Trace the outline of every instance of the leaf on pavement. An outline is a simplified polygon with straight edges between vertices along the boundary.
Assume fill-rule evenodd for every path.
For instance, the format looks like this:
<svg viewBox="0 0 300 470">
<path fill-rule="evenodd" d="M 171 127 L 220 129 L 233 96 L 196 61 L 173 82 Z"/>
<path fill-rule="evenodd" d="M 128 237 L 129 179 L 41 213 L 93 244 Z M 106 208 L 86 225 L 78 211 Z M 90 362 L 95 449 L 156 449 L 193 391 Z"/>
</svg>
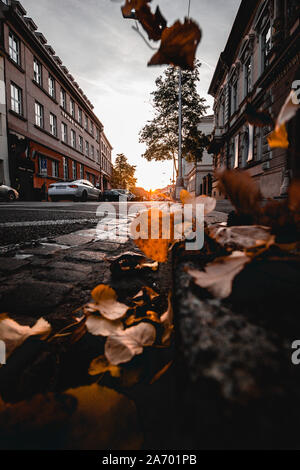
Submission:
<svg viewBox="0 0 300 470">
<path fill-rule="evenodd" d="M 148 64 L 149 66 L 156 65 L 164 65 L 162 64 L 177 66 L 181 67 L 184 70 L 193 70 L 194 68 L 195 54 L 202 35 L 200 28 L 194 21 L 186 18 L 183 24 L 179 21 L 176 21 L 173 26 L 165 28 L 162 33 L 160 47 L 157 53 L 153 56 Z"/>
<path fill-rule="evenodd" d="M 267 138 L 269 146 L 271 149 L 276 148 L 280 148 L 287 149 L 289 146 L 288 136 L 285 123 L 280 126 L 275 128 L 275 129 Z"/>
<path fill-rule="evenodd" d="M 164 331 L 162 335 L 162 339 L 161 341 L 163 346 L 168 346 L 170 345 L 170 341 L 174 330 L 174 316 L 172 304 L 172 295 L 170 291 L 168 298 L 168 309 L 160 318 L 160 320 L 164 329 Z"/>
<path fill-rule="evenodd" d="M 126 313 L 129 307 L 117 301 L 117 295 L 114 289 L 106 285 L 98 285 L 92 292 L 92 296 L 95 303 L 93 304 L 89 304 L 89 308 L 94 308 L 95 311 L 99 311 L 103 317 L 109 320 L 117 320 L 123 317 Z"/>
<path fill-rule="evenodd" d="M 89 315 L 86 321 L 86 327 L 88 332 L 95 336 L 100 336 L 107 337 L 113 334 L 115 334 L 125 329 L 124 328 L 123 323 L 119 320 L 114 320 L 114 321 L 104 318 L 99 315 Z"/>
<path fill-rule="evenodd" d="M 152 346 L 154 344 L 156 337 L 156 330 L 154 326 L 148 323 L 142 323 L 127 329 L 123 332 L 108 337 L 105 346 L 105 356 L 111 364 L 116 365 L 129 362 L 134 356 L 142 354 L 144 347 Z"/>
<path fill-rule="evenodd" d="M 142 7 L 136 10 L 136 16 L 142 26 L 147 33 L 150 40 L 159 41 L 161 38 L 163 30 L 167 27 L 167 22 L 161 13 L 161 12 L 158 6 L 154 14 L 152 13 L 150 8 L 148 4 L 144 4 Z"/>
<path fill-rule="evenodd" d="M 93 360 L 90 365 L 89 370 L 89 375 L 93 376 L 103 374 L 107 372 L 109 372 L 112 377 L 120 377 L 120 367 L 116 366 L 109 364 L 109 363 L 104 355 L 101 355 Z"/>
<path fill-rule="evenodd" d="M 170 368 L 173 364 L 174 361 L 172 360 L 163 367 L 160 371 L 155 374 L 155 376 L 151 379 L 150 384 L 151 385 L 158 381 Z"/>
<path fill-rule="evenodd" d="M 109 449 L 112 445 L 117 449 L 135 450 L 140 449 L 143 441 L 135 405 L 130 399 L 110 388 L 94 384 L 89 386 L 84 386 L 66 391 L 67 396 L 71 396 L 75 398 L 77 402 L 77 406 L 69 421 L 68 432 L 64 439 L 64 449 L 69 450 L 89 450 L 93 449 L 102 450 Z"/>
<path fill-rule="evenodd" d="M 207 229 L 209 236 L 215 240 L 219 244 L 227 249 L 241 250 L 267 246 L 275 242 L 275 237 L 271 233 L 271 227 L 255 226 L 242 226 L 226 227 L 212 226 Z"/>
<path fill-rule="evenodd" d="M 6 348 L 6 357 L 8 358 L 13 352 L 17 348 L 22 344 L 23 344 L 25 340 L 31 336 L 39 336 L 43 339 L 46 339 L 49 335 L 51 331 L 51 326 L 44 318 L 40 318 L 33 327 L 25 326 L 19 324 L 14 320 L 4 313 L 0 315 L 0 340 L 4 341 Z"/>
<path fill-rule="evenodd" d="M 205 267 L 205 271 L 193 270 L 188 270 L 188 273 L 193 277 L 195 284 L 204 289 L 206 289 L 216 298 L 221 299 L 225 299 L 231 294 L 233 281 L 236 276 L 244 269 L 245 265 L 251 261 L 251 258 L 247 256 L 242 252 L 236 251 L 229 256 L 216 259 L 216 260 Z"/>
<path fill-rule="evenodd" d="M 260 208 L 261 194 L 260 190 L 251 176 L 247 173 L 236 170 L 225 170 L 215 174 L 218 179 L 218 186 L 223 195 L 228 197 L 236 209 L 238 214 L 249 215 L 255 216 L 259 214 Z"/>
</svg>

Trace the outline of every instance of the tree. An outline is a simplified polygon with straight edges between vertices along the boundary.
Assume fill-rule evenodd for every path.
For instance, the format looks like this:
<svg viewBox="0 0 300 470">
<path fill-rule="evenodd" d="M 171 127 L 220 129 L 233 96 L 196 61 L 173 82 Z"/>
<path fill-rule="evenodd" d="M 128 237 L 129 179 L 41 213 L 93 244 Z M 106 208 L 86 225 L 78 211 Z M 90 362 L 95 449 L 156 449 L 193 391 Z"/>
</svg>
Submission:
<svg viewBox="0 0 300 470">
<path fill-rule="evenodd" d="M 136 166 L 129 164 L 127 157 L 123 154 L 118 154 L 116 158 L 112 173 L 112 186 L 115 188 L 132 190 L 135 187 L 137 180 L 135 177 Z"/>
<path fill-rule="evenodd" d="M 153 99 L 154 117 L 152 121 L 148 121 L 140 133 L 140 142 L 145 143 L 147 147 L 146 151 L 142 156 L 149 161 L 173 160 L 176 168 L 176 162 L 178 155 L 178 110 L 179 78 L 178 69 L 172 67 L 168 67 L 163 74 L 156 79 L 156 90 L 151 93 Z M 183 156 L 189 161 L 195 161 L 201 159 L 204 147 L 207 145 L 207 139 L 204 134 L 197 130 L 200 119 L 206 112 L 205 99 L 200 97 L 197 91 L 197 85 L 200 80 L 200 69 L 201 65 L 198 60 L 193 71 L 182 71 L 182 148 Z"/>
</svg>

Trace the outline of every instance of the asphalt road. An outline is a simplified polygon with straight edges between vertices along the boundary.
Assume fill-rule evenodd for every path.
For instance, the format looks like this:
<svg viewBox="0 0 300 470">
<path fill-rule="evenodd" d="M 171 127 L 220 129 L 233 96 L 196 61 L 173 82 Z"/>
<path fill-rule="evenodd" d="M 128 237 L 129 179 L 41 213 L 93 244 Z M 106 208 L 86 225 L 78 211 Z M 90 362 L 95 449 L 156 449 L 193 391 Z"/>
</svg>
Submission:
<svg viewBox="0 0 300 470">
<path fill-rule="evenodd" d="M 57 235 L 69 233 L 84 228 L 94 227 L 99 221 L 99 214 L 97 212 L 103 203 L 95 202 L 78 203 L 70 202 L 60 202 L 56 203 L 46 202 L 26 202 L 18 201 L 13 203 L 0 202 L 0 246 L 19 244 Z M 126 210 L 124 203 L 111 202 L 108 208 L 109 213 L 114 215 Z M 232 208 L 227 201 L 222 201 L 217 204 L 217 210 L 228 213 Z M 140 203 L 128 203 L 128 210 L 135 210 Z M 147 207 L 154 203 L 146 203 Z"/>
</svg>

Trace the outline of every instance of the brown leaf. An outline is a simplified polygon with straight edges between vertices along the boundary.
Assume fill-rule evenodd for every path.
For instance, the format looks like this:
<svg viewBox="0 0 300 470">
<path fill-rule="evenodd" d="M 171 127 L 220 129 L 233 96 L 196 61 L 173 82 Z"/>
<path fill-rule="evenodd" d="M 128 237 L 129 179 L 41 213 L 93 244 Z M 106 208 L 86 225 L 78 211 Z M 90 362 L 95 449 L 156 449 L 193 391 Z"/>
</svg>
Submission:
<svg viewBox="0 0 300 470">
<path fill-rule="evenodd" d="M 98 285 L 92 292 L 92 296 L 95 303 L 87 305 L 90 308 L 100 312 L 102 316 L 109 320 L 116 320 L 121 318 L 125 315 L 129 308 L 129 307 L 124 304 L 119 303 L 117 300 L 117 295 L 115 291 L 110 287 L 106 285 Z"/>
<path fill-rule="evenodd" d="M 236 276 L 244 269 L 245 265 L 252 260 L 242 252 L 237 251 L 232 253 L 232 255 L 226 257 L 218 258 L 213 262 L 206 266 L 205 271 L 193 270 L 188 270 L 188 273 L 194 278 L 194 282 L 203 289 L 207 289 L 215 298 L 221 299 L 225 299 L 231 294 L 233 281 Z"/>
<path fill-rule="evenodd" d="M 173 360 L 168 363 L 158 372 L 155 375 L 150 382 L 150 386 L 151 385 L 158 381 L 170 368 L 173 364 Z"/>
<path fill-rule="evenodd" d="M 280 148 L 287 149 L 289 146 L 288 136 L 285 123 L 280 126 L 275 128 L 275 129 L 267 138 L 269 146 L 271 149 L 276 148 Z"/>
<path fill-rule="evenodd" d="M 116 365 L 129 362 L 134 356 L 142 354 L 144 347 L 153 345 L 156 338 L 156 330 L 154 326 L 148 323 L 139 323 L 138 325 L 127 329 L 123 332 L 108 337 L 105 346 L 105 356 L 111 364 Z"/>
<path fill-rule="evenodd" d="M 255 226 L 240 226 L 228 227 L 212 226 L 207 228 L 207 231 L 210 237 L 223 247 L 229 250 L 240 250 L 256 248 L 266 246 L 270 246 L 275 240 L 274 236 L 271 233 L 271 227 Z"/>
<path fill-rule="evenodd" d="M 145 4 L 140 8 L 136 12 L 136 16 L 142 26 L 147 33 L 150 40 L 159 41 L 161 38 L 163 30 L 167 27 L 167 22 L 161 13 L 159 7 L 157 7 L 155 14 L 152 13 L 149 5 Z"/>
<path fill-rule="evenodd" d="M 225 170 L 220 173 L 216 173 L 216 177 L 218 178 L 218 186 L 223 195 L 228 197 L 236 209 L 239 215 L 258 215 L 260 210 L 261 193 L 252 177 L 245 172 L 234 170 Z"/>
<path fill-rule="evenodd" d="M 194 65 L 196 50 L 201 39 L 202 34 L 198 25 L 193 21 L 186 18 L 183 25 L 180 21 L 176 21 L 173 26 L 165 28 L 162 33 L 160 47 L 158 51 L 152 58 L 148 64 L 149 66 L 156 65 L 161 65 L 165 64 L 169 65 L 178 66 L 185 70 L 194 70 Z"/>
<path fill-rule="evenodd" d="M 148 3 L 152 1 L 153 0 L 126 0 L 126 2 L 124 6 L 122 7 L 121 8 L 122 13 L 124 18 L 132 18 L 133 16 L 133 10 L 136 12 Z"/>
<path fill-rule="evenodd" d="M 258 127 L 263 127 L 270 126 L 274 127 L 274 122 L 272 118 L 269 113 L 257 111 L 254 106 L 249 103 L 247 103 L 246 110 L 245 110 L 247 122 Z"/>
<path fill-rule="evenodd" d="M 49 335 L 51 331 L 51 326 L 44 318 L 40 318 L 33 327 L 21 325 L 14 320 L 10 318 L 7 314 L 0 314 L 0 339 L 5 342 L 6 350 L 6 357 L 8 358 L 13 352 L 17 348 L 22 344 L 23 344 L 25 340 L 31 336 L 39 336 L 43 339 L 46 339 Z"/>
<path fill-rule="evenodd" d="M 120 320 L 116 320 L 112 321 L 102 317 L 99 315 L 89 315 L 86 321 L 86 327 L 88 332 L 95 336 L 101 336 L 106 337 L 124 330 L 123 324 Z"/>
<path fill-rule="evenodd" d="M 121 372 L 120 371 L 120 367 L 109 364 L 105 356 L 101 355 L 93 360 L 90 365 L 89 370 L 89 375 L 93 376 L 106 373 L 107 372 L 109 372 L 112 377 L 120 377 Z"/>
</svg>

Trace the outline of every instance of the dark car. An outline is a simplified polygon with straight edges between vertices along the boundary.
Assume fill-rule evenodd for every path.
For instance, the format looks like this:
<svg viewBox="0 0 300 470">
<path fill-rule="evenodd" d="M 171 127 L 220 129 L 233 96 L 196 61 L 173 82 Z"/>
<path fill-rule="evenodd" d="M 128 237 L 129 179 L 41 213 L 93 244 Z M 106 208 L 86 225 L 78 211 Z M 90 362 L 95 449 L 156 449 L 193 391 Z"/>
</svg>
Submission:
<svg viewBox="0 0 300 470">
<path fill-rule="evenodd" d="M 102 200 L 105 201 L 120 201 L 121 196 L 123 198 L 125 197 L 123 196 L 127 197 L 128 202 L 129 201 L 135 200 L 135 196 L 127 190 L 121 189 L 111 189 L 109 190 L 104 190 L 102 197 Z"/>
</svg>

